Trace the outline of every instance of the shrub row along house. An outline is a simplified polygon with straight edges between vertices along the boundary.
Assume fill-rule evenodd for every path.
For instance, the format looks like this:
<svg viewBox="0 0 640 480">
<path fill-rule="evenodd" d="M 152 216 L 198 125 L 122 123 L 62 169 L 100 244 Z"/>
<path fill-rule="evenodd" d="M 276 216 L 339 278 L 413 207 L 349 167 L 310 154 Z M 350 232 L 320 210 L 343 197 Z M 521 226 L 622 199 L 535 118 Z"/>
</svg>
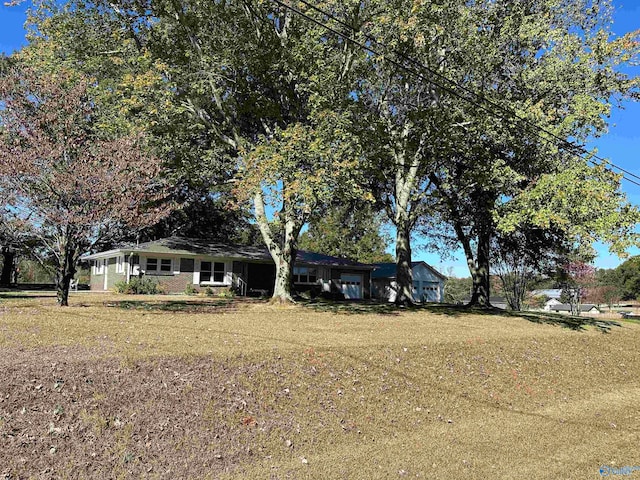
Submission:
<svg viewBox="0 0 640 480">
<path fill-rule="evenodd" d="M 169 293 L 180 293 L 192 287 L 198 290 L 209 289 L 218 292 L 232 288 L 240 295 L 268 295 L 272 290 L 275 279 L 275 265 L 266 248 L 253 246 L 237 246 L 211 242 L 206 240 L 172 237 L 155 241 L 128 245 L 82 257 L 91 263 L 90 290 L 106 291 L 113 289 L 117 282 L 129 283 L 131 279 L 139 277 L 154 278 L 162 291 Z M 306 292 L 312 297 L 325 295 L 348 299 L 367 299 L 379 293 L 378 298 L 394 301 L 392 293 L 395 276 L 395 264 L 368 265 L 346 259 L 300 250 L 297 256 L 293 274 L 294 289 L 299 293 Z M 415 295 L 417 301 L 442 301 L 444 277 L 423 262 L 416 262 L 413 266 L 417 284 Z"/>
</svg>

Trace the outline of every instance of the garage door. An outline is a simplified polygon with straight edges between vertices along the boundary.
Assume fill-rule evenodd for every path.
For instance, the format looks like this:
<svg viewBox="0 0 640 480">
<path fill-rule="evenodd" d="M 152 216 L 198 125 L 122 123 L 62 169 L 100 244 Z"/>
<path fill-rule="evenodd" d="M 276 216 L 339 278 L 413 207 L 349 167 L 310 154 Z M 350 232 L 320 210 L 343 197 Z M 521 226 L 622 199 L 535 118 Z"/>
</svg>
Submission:
<svg viewBox="0 0 640 480">
<path fill-rule="evenodd" d="M 361 299 L 363 295 L 362 292 L 362 275 L 346 274 L 341 274 L 340 283 L 341 281 L 342 292 L 346 299 Z"/>
</svg>

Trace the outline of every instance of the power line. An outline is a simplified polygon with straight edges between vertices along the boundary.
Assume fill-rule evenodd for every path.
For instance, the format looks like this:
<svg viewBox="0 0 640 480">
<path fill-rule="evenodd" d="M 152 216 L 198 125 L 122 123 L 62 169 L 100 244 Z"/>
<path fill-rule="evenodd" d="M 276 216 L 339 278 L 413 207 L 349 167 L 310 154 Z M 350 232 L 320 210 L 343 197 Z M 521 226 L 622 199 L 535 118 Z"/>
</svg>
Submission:
<svg viewBox="0 0 640 480">
<path fill-rule="evenodd" d="M 626 174 L 640 180 L 639 176 L 600 157 L 589 152 L 583 147 L 574 144 L 546 129 L 522 117 L 512 110 L 498 103 L 487 98 L 465 86 L 454 81 L 414 59 L 397 52 L 392 52 L 398 57 L 422 69 L 497 109 L 511 117 L 538 131 L 546 134 L 555 139 L 556 147 L 558 142 L 573 155 L 597 166 L 608 165 L 623 172 L 622 178 L 631 183 L 640 186 L 639 182 L 624 175 Z M 368 45 L 357 40 L 308 15 L 297 8 L 287 4 L 280 0 L 269 0 L 287 9 L 363 49 L 375 55 L 380 56 L 384 54 Z M 450 87 L 445 86 L 396 60 L 386 57 L 387 61 L 461 99 L 481 108 L 492 115 L 496 115 L 495 111 L 466 97 Z M 355 33 L 354 28 L 331 14 L 311 4 L 305 0 L 298 0 L 306 6 L 331 19 Z M 364 34 L 364 39 L 388 49 L 388 47 L 373 37 Z M 536 133 L 539 138 L 551 144 L 552 140 Z M 602 163 L 595 162 L 592 158 L 584 158 L 585 153 L 597 159 Z"/>
<path fill-rule="evenodd" d="M 570 149 L 579 151 L 581 156 L 584 154 L 590 155 L 604 163 L 607 163 L 613 167 L 640 180 L 640 176 L 626 170 L 598 156 L 587 151 L 584 147 L 574 144 L 546 129 L 520 116 L 513 110 L 483 96 L 477 92 L 451 79 L 422 63 L 401 53 L 393 52 L 397 56 L 421 68 L 454 86 L 495 107 L 507 114 L 548 135 L 554 138 Z M 305 0 L 298 0 L 299 2 L 329 18 L 356 33 L 353 27 L 332 14 L 321 9 Z M 373 37 L 369 35 L 363 34 L 366 39 L 375 43 L 385 48 L 389 47 Z M 436 82 L 430 81 L 439 86 Z"/>
<path fill-rule="evenodd" d="M 512 110 L 496 102 L 485 97 L 473 90 L 451 79 L 422 63 L 401 53 L 393 52 L 397 56 L 425 70 L 430 73 L 498 109 L 510 116 L 554 138 L 580 158 L 585 154 L 597 159 L 601 162 L 609 165 L 639 180 L 639 176 L 595 154 L 592 154 L 583 147 L 575 144 L 532 122 L 522 117 Z M 297 1 L 329 18 L 356 33 L 353 27 L 330 13 L 304 0 Z M 428 78 L 426 80 L 467 101 L 477 106 L 482 106 L 448 89 Z M 385 48 L 389 47 L 373 37 L 369 35 L 363 34 L 364 38 Z M 327 25 L 320 22 L 323 27 L 335 32 L 343 38 L 358 44 L 358 42 L 346 37 L 339 32 L 336 32 Z M 624 179 L 636 184 L 637 183 L 623 175 Z M 311 18 L 299 10 L 298 13 L 307 18 Z M 600 165 L 590 159 L 585 159 L 595 165 Z M 294 11 L 298 10 L 285 4 L 285 8 L 290 8 Z M 549 141 L 548 139 L 538 135 L 543 141 Z M 493 114 L 496 113 L 485 108 L 483 108 Z M 275 0 L 275 2 L 282 5 L 282 2 Z M 575 153 L 576 149 L 579 153 Z"/>
</svg>

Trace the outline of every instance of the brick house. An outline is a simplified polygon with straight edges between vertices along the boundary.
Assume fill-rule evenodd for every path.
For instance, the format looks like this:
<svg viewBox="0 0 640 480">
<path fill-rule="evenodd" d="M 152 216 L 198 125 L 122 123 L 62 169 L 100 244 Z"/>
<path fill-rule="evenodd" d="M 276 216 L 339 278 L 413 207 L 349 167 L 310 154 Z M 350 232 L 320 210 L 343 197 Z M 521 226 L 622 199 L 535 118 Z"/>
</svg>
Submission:
<svg viewBox="0 0 640 480">
<path fill-rule="evenodd" d="M 135 277 L 155 278 L 162 289 L 168 293 L 183 293 L 190 284 L 198 291 L 209 287 L 215 292 L 232 288 L 240 295 L 265 295 L 272 291 L 275 280 L 275 265 L 267 249 L 263 247 L 228 245 L 201 239 L 171 237 L 146 243 L 125 245 L 111 250 L 84 256 L 83 260 L 90 261 L 90 289 L 97 291 L 111 291 L 117 282 L 128 282 Z M 331 292 L 347 299 L 371 298 L 371 271 L 376 267 L 345 259 L 299 250 L 293 274 L 294 287 L 298 292 L 307 291 L 312 296 Z"/>
</svg>

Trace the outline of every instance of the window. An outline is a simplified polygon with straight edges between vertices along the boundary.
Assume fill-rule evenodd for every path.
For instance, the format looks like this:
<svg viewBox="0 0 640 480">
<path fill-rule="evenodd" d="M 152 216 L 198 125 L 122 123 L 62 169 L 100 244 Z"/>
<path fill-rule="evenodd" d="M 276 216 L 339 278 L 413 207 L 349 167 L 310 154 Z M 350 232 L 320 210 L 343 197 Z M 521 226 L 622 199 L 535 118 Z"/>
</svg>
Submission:
<svg viewBox="0 0 640 480">
<path fill-rule="evenodd" d="M 158 259 L 156 258 L 147 258 L 146 261 L 146 270 L 149 271 L 157 271 L 158 269 Z"/>
<path fill-rule="evenodd" d="M 181 258 L 180 261 L 180 272 L 194 272 L 195 267 L 195 263 L 193 258 Z"/>
<path fill-rule="evenodd" d="M 293 283 L 316 283 L 317 279 L 317 271 L 315 268 L 303 267 L 294 267 L 293 276 Z"/>
<path fill-rule="evenodd" d="M 163 273 L 167 274 L 172 272 L 172 259 L 147 258 L 146 261 L 146 271 L 149 273 Z"/>
<path fill-rule="evenodd" d="M 220 283 L 224 282 L 225 270 L 225 264 L 222 262 L 206 262 L 201 262 L 200 275 L 200 282 L 215 282 Z"/>
</svg>

